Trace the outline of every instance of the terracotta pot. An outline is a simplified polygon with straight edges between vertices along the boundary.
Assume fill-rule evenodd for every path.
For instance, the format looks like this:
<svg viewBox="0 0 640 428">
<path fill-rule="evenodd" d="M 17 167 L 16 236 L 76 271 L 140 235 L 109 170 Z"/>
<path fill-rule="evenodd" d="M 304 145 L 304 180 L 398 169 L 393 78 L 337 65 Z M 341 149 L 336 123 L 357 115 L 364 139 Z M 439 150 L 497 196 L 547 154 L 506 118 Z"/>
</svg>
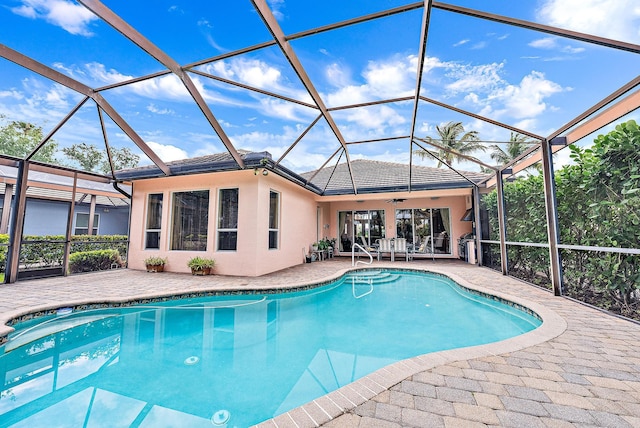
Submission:
<svg viewBox="0 0 640 428">
<path fill-rule="evenodd" d="M 146 268 L 147 272 L 163 272 L 164 270 L 164 265 L 146 265 Z"/>
<path fill-rule="evenodd" d="M 209 275 L 211 271 L 211 269 L 210 268 L 196 269 L 193 268 L 191 269 L 192 275 Z"/>
</svg>

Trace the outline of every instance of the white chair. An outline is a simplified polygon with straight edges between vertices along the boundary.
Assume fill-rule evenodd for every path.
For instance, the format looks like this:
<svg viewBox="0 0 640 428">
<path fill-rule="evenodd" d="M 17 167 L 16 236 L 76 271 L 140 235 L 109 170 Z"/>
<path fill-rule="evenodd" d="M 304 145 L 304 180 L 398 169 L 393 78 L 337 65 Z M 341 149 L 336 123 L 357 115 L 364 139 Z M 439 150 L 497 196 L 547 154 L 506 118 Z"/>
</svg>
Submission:
<svg viewBox="0 0 640 428">
<path fill-rule="evenodd" d="M 390 253 L 391 261 L 394 261 L 394 250 L 392 244 L 391 239 L 379 239 L 378 241 L 379 245 L 378 250 L 378 260 L 381 260 L 382 253 Z"/>
<path fill-rule="evenodd" d="M 394 252 L 397 253 L 404 253 L 405 255 L 406 261 L 408 261 L 412 259 L 412 255 L 407 245 L 406 238 L 396 238 L 394 242 Z"/>
</svg>

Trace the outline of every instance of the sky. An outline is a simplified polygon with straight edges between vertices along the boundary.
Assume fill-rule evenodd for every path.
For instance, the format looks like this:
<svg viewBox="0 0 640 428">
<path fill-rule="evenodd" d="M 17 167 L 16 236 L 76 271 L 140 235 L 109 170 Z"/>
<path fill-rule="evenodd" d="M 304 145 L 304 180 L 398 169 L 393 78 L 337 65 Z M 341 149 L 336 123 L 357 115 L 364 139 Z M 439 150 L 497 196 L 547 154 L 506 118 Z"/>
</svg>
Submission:
<svg viewBox="0 0 640 428">
<path fill-rule="evenodd" d="M 639 75 L 640 55 L 435 9 L 431 13 L 420 95 L 545 137 Z M 418 9 L 289 41 L 324 104 L 330 108 L 415 95 L 423 9 Z M 0 43 L 95 89 L 160 71 L 165 67 L 79 3 L 65 0 L 2 0 L 0 7 Z M 241 88 L 191 72 L 190 76 L 236 149 L 269 152 L 276 160 L 297 141 L 282 163 L 298 173 L 321 167 L 341 146 L 324 118 L 311 127 L 319 110 Z M 104 0 L 104 4 L 183 67 L 273 39 L 250 1 Z M 163 161 L 168 161 L 226 151 L 224 146 L 178 78 L 171 74 L 100 92 Z M 453 0 L 450 4 L 632 43 L 640 44 L 640 7 L 635 0 Z M 383 138 L 402 137 L 394 140 L 348 145 L 350 157 L 408 163 L 410 154 L 409 138 L 413 120 L 413 101 L 406 101 L 338 110 L 330 112 L 346 142 L 352 143 Z M 0 124 L 15 120 L 35 123 L 48 134 L 84 97 L 0 57 Z M 278 46 L 273 46 L 195 66 L 194 70 L 311 104 L 312 98 Z M 300 0 L 272 0 L 267 2 L 286 36 L 411 3 L 397 0 L 330 0 L 319 2 Z M 436 126 L 452 121 L 462 121 L 466 130 L 475 130 L 487 145 L 509 139 L 509 131 L 421 100 L 416 113 L 415 136 L 437 138 Z M 53 137 L 60 148 L 83 142 L 105 147 L 95 103 L 87 102 Z M 139 148 L 106 116 L 105 125 L 110 146 L 127 147 L 142 157 L 141 165 L 150 162 Z M 468 162 L 458 165 L 462 170 L 478 170 L 478 166 Z M 477 156 L 491 164 L 488 153 Z M 635 112 L 623 118 L 639 120 Z M 568 158 L 561 151 L 558 162 Z M 430 166 L 436 162 L 415 160 Z"/>
</svg>

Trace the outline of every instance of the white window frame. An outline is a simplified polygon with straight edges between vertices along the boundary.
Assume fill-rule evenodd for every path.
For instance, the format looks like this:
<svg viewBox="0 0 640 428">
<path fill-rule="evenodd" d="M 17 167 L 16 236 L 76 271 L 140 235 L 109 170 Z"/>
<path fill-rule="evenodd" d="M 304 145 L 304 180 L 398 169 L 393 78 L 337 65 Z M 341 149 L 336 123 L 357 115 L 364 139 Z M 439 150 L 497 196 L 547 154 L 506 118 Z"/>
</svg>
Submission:
<svg viewBox="0 0 640 428">
<path fill-rule="evenodd" d="M 280 222 L 281 214 L 281 193 L 270 188 L 269 197 L 269 212 L 268 221 L 270 222 L 272 214 L 271 211 L 271 198 L 272 194 L 276 195 L 277 197 L 276 212 L 275 217 L 276 227 L 272 229 L 271 224 L 268 225 L 268 250 L 276 250 L 280 248 L 280 228 L 281 220 Z M 271 247 L 271 240 L 270 238 L 273 231 L 276 235 L 276 240 L 275 247 Z"/>
<path fill-rule="evenodd" d="M 169 220 L 167 238 L 167 247 L 169 251 L 175 251 L 180 252 L 185 251 L 204 252 L 208 251 L 209 231 L 209 223 L 207 223 L 207 241 L 205 244 L 205 250 L 193 250 L 177 249 L 173 249 L 174 219 L 174 199 L 175 195 L 180 193 L 199 192 L 205 191 L 209 192 L 209 198 L 208 202 L 207 213 L 209 214 L 211 210 L 211 189 L 207 188 L 201 188 L 199 189 L 185 189 L 172 191 L 170 194 Z"/>
<path fill-rule="evenodd" d="M 145 218 L 145 225 L 144 242 L 144 246 L 145 250 L 159 250 L 161 245 L 162 233 L 162 218 L 164 206 L 164 192 L 158 192 L 156 193 L 149 193 L 147 196 Z M 157 229 L 152 229 L 148 228 L 149 220 L 149 204 L 151 196 L 158 195 L 162 196 L 161 203 L 163 208 L 161 209 L 159 222 L 161 227 Z M 158 248 L 150 248 L 147 241 L 148 233 L 158 233 Z"/>
<path fill-rule="evenodd" d="M 234 228 L 220 228 L 221 204 L 222 202 L 221 193 L 226 190 L 235 190 L 237 193 L 238 202 L 237 200 L 237 221 L 239 222 L 240 195 L 240 191 L 239 187 L 229 187 L 227 188 L 219 188 L 217 193 L 217 197 L 216 230 L 216 251 L 227 252 L 233 252 L 237 251 L 239 230 L 238 225 Z M 236 232 L 236 245 L 234 249 L 220 249 L 220 232 Z"/>
<path fill-rule="evenodd" d="M 88 236 L 88 228 L 80 227 L 77 226 L 78 221 L 78 217 L 81 215 L 85 215 L 89 217 L 90 213 L 76 212 L 75 220 L 74 225 L 74 235 L 82 235 L 77 233 L 76 233 L 78 229 L 86 229 L 87 233 L 84 234 Z M 96 235 L 96 237 L 99 233 L 100 219 L 100 214 L 98 213 L 94 213 L 94 218 L 97 217 L 98 219 L 98 224 L 97 226 L 93 226 L 93 224 L 91 228 L 92 230 L 92 235 Z M 88 221 L 88 225 L 89 227 L 89 223 Z"/>
</svg>

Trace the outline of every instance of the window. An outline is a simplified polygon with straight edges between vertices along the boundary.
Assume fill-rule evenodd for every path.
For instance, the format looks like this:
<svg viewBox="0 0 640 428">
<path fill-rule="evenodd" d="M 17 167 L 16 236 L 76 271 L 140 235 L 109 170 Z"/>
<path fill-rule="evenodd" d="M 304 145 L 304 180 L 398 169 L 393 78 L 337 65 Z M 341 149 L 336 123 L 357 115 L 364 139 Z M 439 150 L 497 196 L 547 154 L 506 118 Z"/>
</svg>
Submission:
<svg viewBox="0 0 640 428">
<path fill-rule="evenodd" d="M 145 240 L 145 249 L 159 249 L 160 247 L 161 225 L 163 194 L 151 194 L 148 196 L 147 213 Z"/>
<path fill-rule="evenodd" d="M 219 193 L 218 228 L 218 250 L 237 250 L 238 218 L 238 188 L 235 189 L 221 189 Z"/>
<path fill-rule="evenodd" d="M 172 208 L 172 221 L 171 244 L 171 250 L 206 251 L 208 227 L 209 190 L 197 191 L 179 192 L 173 193 Z"/>
<path fill-rule="evenodd" d="M 279 220 L 279 200 L 280 194 L 274 191 L 270 191 L 269 219 L 269 249 L 278 249 Z"/>
<path fill-rule="evenodd" d="M 74 233 L 76 235 L 88 235 L 89 219 L 89 213 L 76 213 L 76 221 Z M 99 214 L 94 214 L 93 224 L 92 231 L 92 235 L 98 235 L 99 221 Z"/>
</svg>

